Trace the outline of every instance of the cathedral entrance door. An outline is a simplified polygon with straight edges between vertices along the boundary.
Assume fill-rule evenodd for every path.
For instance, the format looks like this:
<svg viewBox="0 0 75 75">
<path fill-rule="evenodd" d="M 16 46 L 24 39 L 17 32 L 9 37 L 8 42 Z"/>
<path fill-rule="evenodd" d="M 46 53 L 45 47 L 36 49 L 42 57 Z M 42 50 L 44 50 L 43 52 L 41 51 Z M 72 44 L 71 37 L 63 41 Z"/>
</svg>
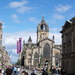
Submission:
<svg viewBox="0 0 75 75">
<path fill-rule="evenodd" d="M 50 61 L 46 60 L 44 66 L 46 70 L 48 70 L 48 66 L 49 62 Z"/>
<path fill-rule="evenodd" d="M 21 60 L 21 66 L 24 66 L 24 55 Z"/>
</svg>

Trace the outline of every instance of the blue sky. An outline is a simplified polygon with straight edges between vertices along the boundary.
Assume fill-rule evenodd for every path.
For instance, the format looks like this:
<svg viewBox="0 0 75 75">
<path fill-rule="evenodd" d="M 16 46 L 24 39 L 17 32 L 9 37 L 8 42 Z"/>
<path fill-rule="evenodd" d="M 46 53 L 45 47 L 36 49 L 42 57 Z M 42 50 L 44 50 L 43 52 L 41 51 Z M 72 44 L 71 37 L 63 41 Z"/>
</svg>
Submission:
<svg viewBox="0 0 75 75">
<path fill-rule="evenodd" d="M 37 36 L 36 33 L 38 24 L 40 23 L 42 19 L 42 15 L 44 14 L 44 18 L 46 23 L 48 24 L 50 33 L 49 34 L 49 38 L 52 39 L 53 34 L 55 37 L 55 44 L 61 44 L 61 34 L 59 33 L 66 20 L 69 20 L 75 16 L 75 0 L 0 0 L 0 22 L 2 19 L 3 23 L 3 33 L 2 42 L 2 46 L 5 46 L 7 51 L 8 51 L 8 52 L 12 50 L 13 54 L 13 58 L 11 58 L 12 62 L 14 62 L 18 61 L 14 59 L 18 59 L 18 55 L 16 53 L 16 41 L 20 38 L 18 37 L 22 37 L 22 42 L 24 39 L 27 44 L 28 40 L 28 37 L 31 36 L 32 38 L 32 42 L 35 43 L 36 43 Z"/>
</svg>

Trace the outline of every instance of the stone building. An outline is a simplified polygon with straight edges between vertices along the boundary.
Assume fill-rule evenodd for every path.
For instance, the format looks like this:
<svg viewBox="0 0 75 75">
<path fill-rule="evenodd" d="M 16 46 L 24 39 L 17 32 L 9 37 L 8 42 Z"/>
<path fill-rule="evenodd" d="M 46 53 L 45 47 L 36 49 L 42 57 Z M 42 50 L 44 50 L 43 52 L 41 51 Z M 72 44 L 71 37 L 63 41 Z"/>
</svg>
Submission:
<svg viewBox="0 0 75 75">
<path fill-rule="evenodd" d="M 9 56 L 8 52 L 5 50 L 5 46 L 2 46 L 2 22 L 1 20 L 0 27 L 0 66 L 4 64 L 5 65 L 10 65 Z"/>
<path fill-rule="evenodd" d="M 54 67 L 59 66 L 57 67 L 61 66 L 60 61 L 61 63 L 60 59 L 60 55 L 61 45 L 55 45 L 54 36 L 53 34 L 52 40 L 50 39 L 49 38 L 49 28 L 48 24 L 45 23 L 44 17 L 43 15 L 41 23 L 38 24 L 37 31 L 37 43 L 36 44 L 32 43 L 32 40 L 30 36 L 28 42 L 29 43 L 25 43 L 25 39 L 23 42 L 23 48 L 21 54 L 21 59 L 22 57 L 21 64 L 22 65 L 30 68 L 32 66 L 33 67 L 37 67 L 35 68 L 40 67 L 42 68 L 43 67 L 47 67 L 49 69 L 53 67 L 54 65 Z"/>
<path fill-rule="evenodd" d="M 62 68 L 65 68 L 67 73 L 71 74 L 74 73 L 75 75 L 75 17 L 70 20 L 67 20 L 63 26 L 62 25 L 62 30 L 59 32 L 62 33 L 62 65 L 61 63 Z"/>
</svg>

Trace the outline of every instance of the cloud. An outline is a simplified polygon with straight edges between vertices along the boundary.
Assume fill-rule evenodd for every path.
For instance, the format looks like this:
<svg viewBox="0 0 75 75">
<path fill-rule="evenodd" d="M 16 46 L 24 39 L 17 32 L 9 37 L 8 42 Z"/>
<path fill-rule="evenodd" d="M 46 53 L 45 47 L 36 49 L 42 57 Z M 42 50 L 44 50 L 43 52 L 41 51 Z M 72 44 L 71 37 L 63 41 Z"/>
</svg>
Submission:
<svg viewBox="0 0 75 75">
<path fill-rule="evenodd" d="M 55 24 L 56 22 L 56 20 L 54 19 L 49 19 L 51 20 L 46 20 L 47 23 L 50 23 Z"/>
<path fill-rule="evenodd" d="M 30 11 L 34 8 L 27 6 L 28 2 L 28 1 L 25 0 L 24 2 L 24 0 L 20 2 L 13 2 L 9 3 L 9 7 L 11 8 L 15 8 L 18 13 L 20 13 L 29 12 L 27 13 L 32 12 Z"/>
<path fill-rule="evenodd" d="M 12 14 L 11 17 L 13 19 L 17 19 L 19 17 L 15 14 Z"/>
<path fill-rule="evenodd" d="M 20 23 L 20 20 L 18 20 L 18 16 L 16 14 L 12 14 L 11 17 L 14 21 L 16 23 Z"/>
<path fill-rule="evenodd" d="M 60 20 L 66 18 L 62 15 L 56 14 L 54 14 L 54 19 L 56 19 Z"/>
<path fill-rule="evenodd" d="M 3 29 L 7 27 L 3 25 Z"/>
<path fill-rule="evenodd" d="M 53 33 L 58 33 L 63 29 L 59 28 L 49 28 L 50 32 Z"/>
<path fill-rule="evenodd" d="M 33 8 L 25 6 L 22 6 L 16 10 L 17 12 L 22 13 L 27 12 L 31 12 L 31 8 L 32 10 Z"/>
<path fill-rule="evenodd" d="M 36 30 L 34 29 L 30 29 L 32 30 L 22 31 L 21 31 L 13 33 L 3 33 L 2 41 L 2 45 L 6 47 L 6 49 L 8 52 L 12 51 L 13 58 L 11 58 L 13 63 L 14 61 L 16 62 L 18 58 L 19 56 L 17 54 L 17 42 L 21 36 L 22 40 L 22 49 L 23 47 L 23 40 L 25 40 L 25 43 L 28 43 L 29 36 L 31 36 L 32 42 L 32 43 L 36 43 L 37 39 L 37 37 Z M 51 30 L 53 29 L 50 30 L 51 33 L 49 33 L 49 38 L 52 39 L 53 34 L 55 37 L 55 44 L 61 44 L 61 34 L 59 33 L 57 33 L 57 31 L 61 30 L 57 28 L 53 28 L 54 30 L 54 34 Z M 16 60 L 15 60 L 15 59 L 16 59 Z"/>
<path fill-rule="evenodd" d="M 68 10 L 72 7 L 67 4 L 64 6 L 62 4 L 58 4 L 60 5 L 54 7 L 56 8 L 55 11 L 59 11 L 60 13 L 68 11 Z"/>
<path fill-rule="evenodd" d="M 28 3 L 27 1 L 24 1 L 20 2 L 12 2 L 8 5 L 12 8 L 17 8 L 22 6 Z"/>
<path fill-rule="evenodd" d="M 29 21 L 32 22 L 36 23 L 40 23 L 41 22 L 34 17 L 30 17 Z"/>
<path fill-rule="evenodd" d="M 20 20 L 16 20 L 13 22 L 17 23 L 21 23 Z"/>
</svg>

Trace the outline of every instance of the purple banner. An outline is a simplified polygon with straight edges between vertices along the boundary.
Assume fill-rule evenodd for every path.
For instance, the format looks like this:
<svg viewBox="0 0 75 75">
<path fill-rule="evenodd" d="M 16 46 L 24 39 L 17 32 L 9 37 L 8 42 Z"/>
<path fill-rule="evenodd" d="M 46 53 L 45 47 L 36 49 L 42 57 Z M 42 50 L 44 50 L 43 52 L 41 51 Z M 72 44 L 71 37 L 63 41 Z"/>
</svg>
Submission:
<svg viewBox="0 0 75 75">
<path fill-rule="evenodd" d="M 21 52 L 21 39 L 23 38 L 19 38 L 19 52 Z"/>
<path fill-rule="evenodd" d="M 19 52 L 19 41 L 17 41 L 17 55 Z"/>
</svg>

